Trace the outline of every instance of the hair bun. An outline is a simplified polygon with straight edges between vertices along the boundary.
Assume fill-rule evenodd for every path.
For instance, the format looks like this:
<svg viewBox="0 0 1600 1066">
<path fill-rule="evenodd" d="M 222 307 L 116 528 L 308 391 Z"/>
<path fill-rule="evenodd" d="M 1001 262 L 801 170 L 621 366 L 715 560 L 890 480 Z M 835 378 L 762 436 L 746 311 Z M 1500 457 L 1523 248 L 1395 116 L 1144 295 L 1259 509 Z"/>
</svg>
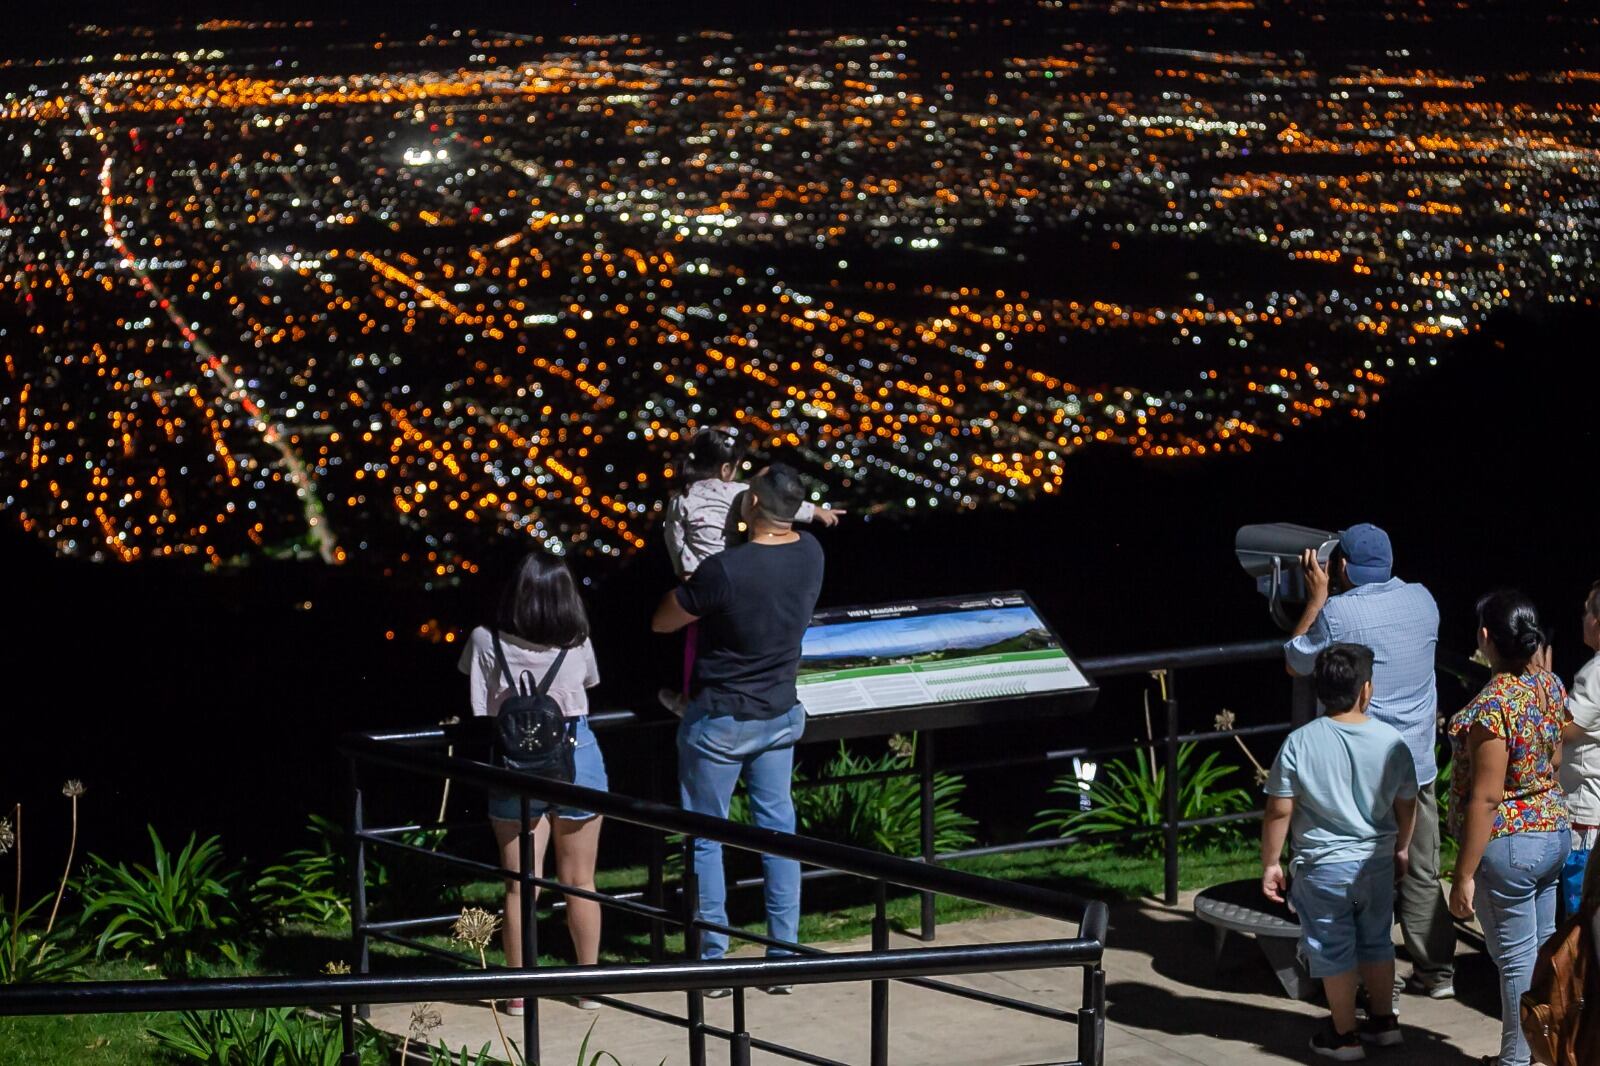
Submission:
<svg viewBox="0 0 1600 1066">
<path fill-rule="evenodd" d="M 1536 607 L 1526 595 L 1513 590 L 1501 590 L 1484 596 L 1478 603 L 1477 614 L 1480 627 L 1487 631 L 1490 641 L 1510 668 L 1533 658 L 1548 641 Z"/>
</svg>

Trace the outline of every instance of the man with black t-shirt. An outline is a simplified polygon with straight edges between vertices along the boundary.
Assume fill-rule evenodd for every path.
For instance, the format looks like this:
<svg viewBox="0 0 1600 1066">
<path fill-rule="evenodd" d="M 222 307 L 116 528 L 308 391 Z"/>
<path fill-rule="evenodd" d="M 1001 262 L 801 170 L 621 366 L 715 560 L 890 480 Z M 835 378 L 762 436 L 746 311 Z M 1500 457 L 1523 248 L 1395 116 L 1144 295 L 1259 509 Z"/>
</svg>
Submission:
<svg viewBox="0 0 1600 1066">
<path fill-rule="evenodd" d="M 796 821 L 790 792 L 794 745 L 803 733 L 806 716 L 795 686 L 803 636 L 820 594 L 824 565 L 822 548 L 812 536 L 791 528 L 805 493 L 796 471 L 776 463 L 754 477 L 740 504 L 750 539 L 703 561 L 686 583 L 665 595 L 651 625 L 659 633 L 672 632 L 698 620 L 700 642 L 691 695 L 677 736 L 681 802 L 686 809 L 726 818 L 737 781 L 744 778 L 755 825 L 793 833 Z M 768 936 L 790 942 L 797 941 L 801 877 L 797 861 L 763 855 Z M 721 843 L 700 839 L 695 842 L 695 866 L 699 881 L 699 917 L 712 923 L 728 924 Z M 702 958 L 722 958 L 729 943 L 725 935 L 707 932 L 703 939 Z"/>
</svg>

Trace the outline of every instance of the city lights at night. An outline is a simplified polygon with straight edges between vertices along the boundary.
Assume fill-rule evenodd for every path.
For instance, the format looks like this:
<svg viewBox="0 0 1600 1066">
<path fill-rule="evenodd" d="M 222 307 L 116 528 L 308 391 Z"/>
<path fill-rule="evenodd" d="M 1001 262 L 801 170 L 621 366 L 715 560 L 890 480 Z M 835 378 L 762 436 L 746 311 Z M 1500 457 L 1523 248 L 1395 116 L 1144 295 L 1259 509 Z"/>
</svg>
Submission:
<svg viewBox="0 0 1600 1066">
<path fill-rule="evenodd" d="M 0 105 L 0 502 L 7 518 L 67 555 L 125 561 L 183 554 L 217 565 L 278 553 L 366 563 L 435 580 L 470 571 L 484 539 L 515 529 L 555 551 L 617 557 L 639 549 L 668 493 L 681 440 L 701 423 L 739 424 L 758 450 L 798 461 L 826 497 L 860 512 L 958 510 L 1016 503 L 1066 490 L 1072 453 L 1101 447 L 1166 462 L 1261 447 L 1319 419 L 1362 419 L 1393 383 L 1425 375 L 1449 345 L 1500 311 L 1576 299 L 1595 284 L 1600 70 L 1543 68 L 1476 71 L 1401 49 L 1325 58 L 1292 51 L 1203 51 L 1063 38 L 1046 5 L 985 64 L 953 45 L 971 30 L 958 7 L 873 35 L 825 31 L 538 37 L 461 26 L 409 39 L 312 24 L 208 23 L 176 29 L 177 48 L 99 25 L 80 28 L 77 53 L 8 63 Z M 1245 3 L 1206 18 L 1257 18 Z"/>
</svg>

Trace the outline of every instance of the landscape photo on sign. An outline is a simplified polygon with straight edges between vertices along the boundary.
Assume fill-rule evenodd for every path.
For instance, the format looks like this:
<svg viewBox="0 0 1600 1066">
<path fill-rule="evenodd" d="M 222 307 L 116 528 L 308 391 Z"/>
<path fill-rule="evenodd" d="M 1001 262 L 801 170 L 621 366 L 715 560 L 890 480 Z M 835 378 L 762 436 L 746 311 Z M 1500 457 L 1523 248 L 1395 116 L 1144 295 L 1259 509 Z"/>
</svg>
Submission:
<svg viewBox="0 0 1600 1066">
<path fill-rule="evenodd" d="M 995 596 L 837 609 L 819 612 L 804 637 L 798 684 L 808 714 L 823 714 L 947 702 L 992 699 L 1068 690 L 1088 683 L 1050 628 L 1023 595 L 1012 593 Z"/>
</svg>

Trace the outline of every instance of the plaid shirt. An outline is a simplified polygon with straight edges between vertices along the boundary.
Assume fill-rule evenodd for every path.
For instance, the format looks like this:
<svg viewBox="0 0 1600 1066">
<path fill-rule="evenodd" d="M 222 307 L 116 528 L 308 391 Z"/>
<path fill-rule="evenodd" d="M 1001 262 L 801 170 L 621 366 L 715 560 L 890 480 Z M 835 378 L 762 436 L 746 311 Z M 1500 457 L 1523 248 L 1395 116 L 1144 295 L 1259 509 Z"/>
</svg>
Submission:
<svg viewBox="0 0 1600 1066">
<path fill-rule="evenodd" d="M 1392 578 L 1386 582 L 1362 585 L 1330 598 L 1308 632 L 1285 643 L 1286 662 L 1296 674 L 1310 675 L 1317 655 L 1334 642 L 1365 645 L 1374 652 L 1374 695 L 1368 714 L 1397 728 L 1412 754 L 1419 784 L 1425 786 L 1436 779 L 1437 691 L 1434 672 L 1439 616 L 1434 599 L 1424 586 Z"/>
</svg>

